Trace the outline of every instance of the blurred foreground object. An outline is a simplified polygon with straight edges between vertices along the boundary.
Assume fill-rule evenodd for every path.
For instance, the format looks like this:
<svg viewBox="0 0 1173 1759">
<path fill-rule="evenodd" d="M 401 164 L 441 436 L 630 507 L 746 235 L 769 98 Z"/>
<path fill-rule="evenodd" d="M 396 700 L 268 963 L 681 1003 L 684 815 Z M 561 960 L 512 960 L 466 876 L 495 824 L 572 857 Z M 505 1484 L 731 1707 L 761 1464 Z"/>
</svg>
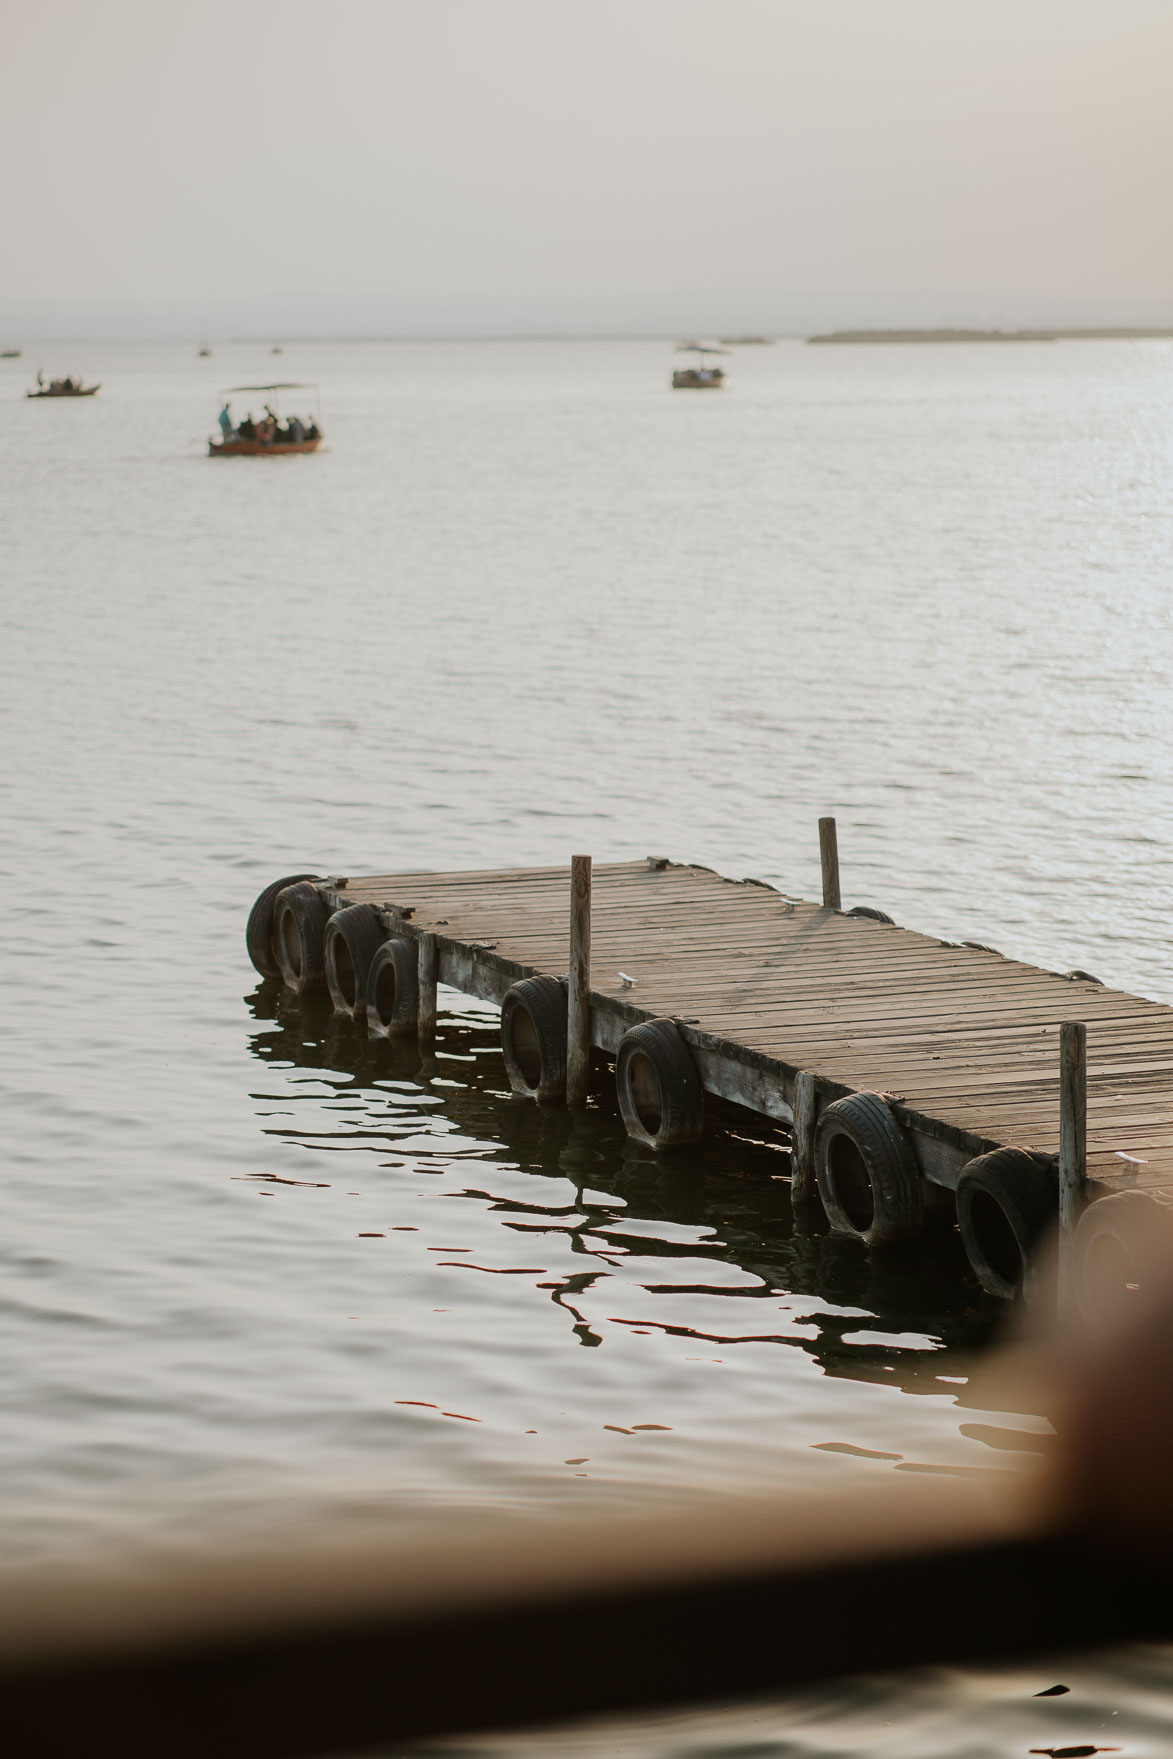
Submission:
<svg viewBox="0 0 1173 1759">
<path fill-rule="evenodd" d="M 1154 1571 L 1173 1553 L 1173 1511 L 1168 1490 L 1173 1480 L 1173 1190 L 1123 1191 L 1088 1207 L 1076 1228 L 1072 1250 L 1075 1309 L 1060 1317 L 1053 1343 L 1053 1376 L 1061 1391 L 1054 1418 L 1065 1443 L 1058 1462 L 1065 1500 L 1091 1540 L 1107 1554 L 1145 1564 Z"/>
<path fill-rule="evenodd" d="M 984 1364 L 983 1376 L 1053 1412 L 1060 1431 L 1055 1465 L 1039 1472 L 882 1479 L 862 1495 L 709 1501 L 663 1515 L 544 1520 L 496 1516 L 468 1532 L 437 1521 L 411 1542 L 325 1550 L 318 1533 L 297 1557 L 239 1556 L 100 1578 L 9 1578 L 0 1605 L 0 1714 L 10 1750 L 26 1759 L 114 1755 L 121 1759 L 202 1759 L 219 1750 L 265 1759 L 338 1754 L 425 1737 L 766 1692 L 841 1675 L 954 1660 L 970 1662 L 1170 1633 L 1163 1573 L 1173 1540 L 1168 1484 L 1173 1473 L 1173 1289 L 1169 1277 L 1173 1208 L 1165 1194 L 1134 1192 L 1101 1201 L 1081 1246 L 1089 1271 L 1078 1308 L 1048 1319 L 1048 1333 Z"/>
</svg>

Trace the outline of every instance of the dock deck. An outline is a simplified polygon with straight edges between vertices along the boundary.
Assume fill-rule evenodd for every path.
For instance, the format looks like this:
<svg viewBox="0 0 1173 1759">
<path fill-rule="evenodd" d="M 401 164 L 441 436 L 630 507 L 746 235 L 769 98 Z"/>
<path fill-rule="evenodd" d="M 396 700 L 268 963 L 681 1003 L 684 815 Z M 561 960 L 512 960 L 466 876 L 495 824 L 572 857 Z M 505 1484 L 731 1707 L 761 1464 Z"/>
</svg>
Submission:
<svg viewBox="0 0 1173 1759">
<path fill-rule="evenodd" d="M 728 881 L 706 868 L 651 860 L 594 866 L 591 908 L 590 1040 L 612 1054 L 631 1025 L 667 1015 L 678 1022 L 707 1090 L 774 1119 L 792 1120 L 798 1072 L 814 1075 L 819 1106 L 856 1091 L 879 1092 L 911 1140 L 924 1178 L 953 1188 L 969 1159 L 1008 1144 L 1055 1156 L 1060 1146 L 1059 1042 L 1061 1022 L 1086 1021 L 1088 1046 L 1087 1173 L 1097 1192 L 1173 1183 L 1173 1008 L 1108 988 L 1085 976 L 1064 977 L 971 945 L 954 945 L 907 929 L 784 896 L 757 881 Z M 567 974 L 569 868 L 449 873 L 417 872 L 321 881 L 317 888 L 331 912 L 358 902 L 379 906 L 397 937 L 435 935 L 438 981 L 498 1004 L 518 979 Z"/>
</svg>

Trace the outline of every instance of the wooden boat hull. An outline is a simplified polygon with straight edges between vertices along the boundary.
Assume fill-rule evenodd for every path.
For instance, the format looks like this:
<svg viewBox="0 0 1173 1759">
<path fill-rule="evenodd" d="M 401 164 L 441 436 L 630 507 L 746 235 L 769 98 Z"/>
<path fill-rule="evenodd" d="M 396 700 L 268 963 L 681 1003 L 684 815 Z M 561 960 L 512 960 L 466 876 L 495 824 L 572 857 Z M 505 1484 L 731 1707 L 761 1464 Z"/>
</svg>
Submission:
<svg viewBox="0 0 1173 1759">
<path fill-rule="evenodd" d="M 101 383 L 93 386 L 79 389 L 46 389 L 26 392 L 26 398 L 31 400 L 88 397 L 94 396 L 101 390 Z"/>
<path fill-rule="evenodd" d="M 209 456 L 270 456 L 294 454 L 305 454 L 315 452 L 321 444 L 321 438 L 292 442 L 263 442 L 256 440 L 209 441 Z"/>
<path fill-rule="evenodd" d="M 724 387 L 726 380 L 724 372 L 719 369 L 702 376 L 694 369 L 679 369 L 673 372 L 672 383 L 674 389 L 719 389 Z"/>
</svg>

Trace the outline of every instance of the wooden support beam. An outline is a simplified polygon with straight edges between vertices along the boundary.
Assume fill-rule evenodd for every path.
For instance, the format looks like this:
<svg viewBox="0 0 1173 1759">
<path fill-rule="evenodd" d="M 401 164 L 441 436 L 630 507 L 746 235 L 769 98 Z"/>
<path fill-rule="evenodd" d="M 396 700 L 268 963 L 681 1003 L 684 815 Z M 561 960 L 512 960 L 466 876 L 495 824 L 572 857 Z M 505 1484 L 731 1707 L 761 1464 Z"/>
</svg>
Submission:
<svg viewBox="0 0 1173 1759">
<path fill-rule="evenodd" d="M 1059 1252 L 1059 1295 L 1065 1305 L 1071 1293 L 1072 1252 L 1074 1232 L 1084 1206 L 1086 1177 L 1087 1077 L 1086 1072 L 1086 1024 L 1079 1022 L 1064 1022 L 1060 1028 L 1060 1115 L 1059 1204 L 1060 1237 Z"/>
<path fill-rule="evenodd" d="M 437 1014 L 437 949 L 435 933 L 424 931 L 418 938 L 418 1037 L 421 1049 L 430 1049 L 435 1041 Z"/>
<path fill-rule="evenodd" d="M 586 1103 L 590 1065 L 590 981 L 592 858 L 587 855 L 574 855 L 571 862 L 570 949 L 568 996 L 568 1036 L 566 1098 L 568 1106 L 581 1107 Z"/>
<path fill-rule="evenodd" d="M 841 900 L 837 843 L 836 821 L 832 816 L 819 819 L 819 827 L 823 904 L 824 908 L 838 911 L 841 907 Z"/>
<path fill-rule="evenodd" d="M 815 1078 L 809 1071 L 800 1071 L 795 1080 L 791 1192 L 792 1202 L 795 1206 L 811 1204 L 815 1199 L 817 1192 L 814 1151 L 814 1138 L 816 1119 L 816 1101 Z"/>
</svg>

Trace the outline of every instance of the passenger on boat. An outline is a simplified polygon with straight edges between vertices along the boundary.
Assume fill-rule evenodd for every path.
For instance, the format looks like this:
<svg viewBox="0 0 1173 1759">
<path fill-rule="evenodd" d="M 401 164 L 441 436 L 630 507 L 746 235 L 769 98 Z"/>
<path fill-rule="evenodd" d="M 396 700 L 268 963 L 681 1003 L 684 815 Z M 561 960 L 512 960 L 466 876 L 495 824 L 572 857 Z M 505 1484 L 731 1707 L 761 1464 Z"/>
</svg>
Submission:
<svg viewBox="0 0 1173 1759">
<path fill-rule="evenodd" d="M 240 438 L 251 441 L 257 438 L 257 427 L 250 411 L 239 425 L 238 431 Z"/>
<path fill-rule="evenodd" d="M 233 424 L 231 419 L 230 404 L 227 400 L 218 417 L 224 442 L 226 443 L 233 437 Z"/>
<path fill-rule="evenodd" d="M 316 441 L 320 439 L 321 435 L 315 419 L 311 418 L 309 423 L 305 429 L 305 438 L 309 441 Z"/>
<path fill-rule="evenodd" d="M 295 443 L 301 443 L 305 438 L 305 429 L 300 419 L 295 415 L 291 415 L 288 420 L 288 438 Z"/>
</svg>

